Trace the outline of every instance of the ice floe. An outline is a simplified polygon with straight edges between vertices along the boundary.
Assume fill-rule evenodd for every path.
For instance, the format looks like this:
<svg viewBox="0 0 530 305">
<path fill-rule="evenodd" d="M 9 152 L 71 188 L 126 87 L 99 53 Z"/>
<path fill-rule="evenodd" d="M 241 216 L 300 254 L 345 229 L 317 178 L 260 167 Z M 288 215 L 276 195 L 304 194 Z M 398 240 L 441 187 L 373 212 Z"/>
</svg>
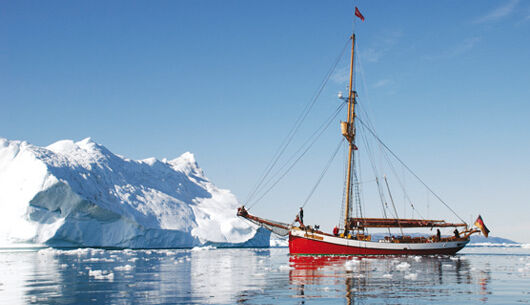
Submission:
<svg viewBox="0 0 530 305">
<path fill-rule="evenodd" d="M 409 263 L 405 262 L 401 262 L 401 263 L 395 266 L 396 270 L 402 271 L 406 271 L 409 270 L 411 265 Z"/>
<path fill-rule="evenodd" d="M 114 273 L 110 271 L 96 270 L 89 270 L 89 274 L 88 272 L 89 277 L 93 277 L 94 279 L 101 280 L 106 280 L 113 281 L 114 279 Z"/>
</svg>

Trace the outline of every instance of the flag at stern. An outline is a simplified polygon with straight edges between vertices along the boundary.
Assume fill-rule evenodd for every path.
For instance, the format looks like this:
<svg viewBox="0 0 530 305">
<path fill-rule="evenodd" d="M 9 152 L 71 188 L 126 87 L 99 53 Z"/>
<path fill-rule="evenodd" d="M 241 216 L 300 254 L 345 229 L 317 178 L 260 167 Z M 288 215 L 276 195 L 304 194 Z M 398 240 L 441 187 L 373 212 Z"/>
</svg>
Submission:
<svg viewBox="0 0 530 305">
<path fill-rule="evenodd" d="M 485 225 L 483 221 L 481 216 L 479 215 L 477 219 L 474 224 L 475 226 L 479 228 L 485 237 L 488 237 L 489 232 L 490 232 L 488 228 Z"/>
</svg>

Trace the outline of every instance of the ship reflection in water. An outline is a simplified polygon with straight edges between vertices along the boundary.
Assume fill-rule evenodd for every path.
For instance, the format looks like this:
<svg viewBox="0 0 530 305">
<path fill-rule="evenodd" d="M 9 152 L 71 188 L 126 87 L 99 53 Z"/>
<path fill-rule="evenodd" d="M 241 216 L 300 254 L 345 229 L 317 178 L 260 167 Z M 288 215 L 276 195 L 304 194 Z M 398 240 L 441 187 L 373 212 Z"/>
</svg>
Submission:
<svg viewBox="0 0 530 305">
<path fill-rule="evenodd" d="M 469 296 L 474 294 L 473 276 L 469 262 L 461 257 L 364 257 L 360 258 L 342 257 L 332 257 L 290 256 L 290 263 L 293 268 L 289 273 L 290 283 L 297 292 L 297 296 L 305 299 L 310 298 L 321 298 L 326 296 L 334 298 L 343 298 L 346 304 L 372 302 L 386 300 L 392 303 L 410 302 L 409 298 L 417 301 L 422 300 L 427 301 L 439 298 L 453 298 L 457 295 Z M 487 287 L 484 293 L 488 294 Z M 481 285 L 481 289 L 486 286 Z M 304 299 L 300 303 L 305 303 Z"/>
<path fill-rule="evenodd" d="M 86 304 L 128 304 L 132 303 L 153 304 L 167 303 L 194 304 L 316 304 L 398 304 L 451 303 L 457 304 L 508 303 L 530 302 L 530 249 L 502 247 L 498 248 L 468 248 L 459 256 L 407 257 L 379 257 L 289 256 L 287 248 L 259 249 L 133 250 L 112 250 L 94 249 L 60 250 L 49 249 L 24 251 L 0 250 L 0 299 L 3 304 Z"/>
</svg>

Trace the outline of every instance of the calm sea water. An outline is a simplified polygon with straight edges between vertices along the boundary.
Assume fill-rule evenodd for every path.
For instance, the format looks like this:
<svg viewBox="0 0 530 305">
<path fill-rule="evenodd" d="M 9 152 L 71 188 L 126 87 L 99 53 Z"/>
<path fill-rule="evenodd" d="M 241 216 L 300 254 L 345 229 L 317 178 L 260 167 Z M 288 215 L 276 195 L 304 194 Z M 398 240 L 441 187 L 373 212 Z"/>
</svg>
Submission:
<svg viewBox="0 0 530 305">
<path fill-rule="evenodd" d="M 259 249 L 131 250 L 78 249 L 74 250 L 40 249 L 0 251 L 0 304 L 79 304 L 90 303 L 113 304 L 150 304 L 171 303 L 194 304 L 369 304 L 525 304 L 530 303 L 530 249 L 518 247 L 468 247 L 455 257 L 397 257 L 375 258 L 315 257 L 289 257 L 287 248 Z"/>
</svg>

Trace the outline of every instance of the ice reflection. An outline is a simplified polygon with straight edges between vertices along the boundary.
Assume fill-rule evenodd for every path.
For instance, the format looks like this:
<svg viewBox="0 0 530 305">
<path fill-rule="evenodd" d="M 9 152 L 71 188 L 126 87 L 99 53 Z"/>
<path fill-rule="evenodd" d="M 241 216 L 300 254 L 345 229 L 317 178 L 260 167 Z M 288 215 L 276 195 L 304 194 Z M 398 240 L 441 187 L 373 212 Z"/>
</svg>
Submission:
<svg viewBox="0 0 530 305">
<path fill-rule="evenodd" d="M 215 303 L 229 303 L 233 300 L 234 296 L 239 296 L 238 301 L 244 300 L 246 295 L 252 293 L 261 293 L 267 282 L 266 273 L 270 271 L 270 266 L 267 261 L 271 253 L 267 250 L 258 251 L 249 249 L 228 249 L 223 251 L 228 255 L 212 255 L 211 251 L 193 251 L 191 258 L 191 272 L 192 276 L 191 280 L 192 294 L 195 298 Z"/>
<path fill-rule="evenodd" d="M 58 295 L 61 289 L 60 284 L 56 279 L 59 278 L 61 267 L 55 258 L 46 256 L 40 256 L 35 250 L 28 249 L 24 250 L 0 251 L 0 300 L 3 300 L 2 304 L 18 304 L 27 302 L 40 303 L 47 301 L 50 296 Z"/>
</svg>

